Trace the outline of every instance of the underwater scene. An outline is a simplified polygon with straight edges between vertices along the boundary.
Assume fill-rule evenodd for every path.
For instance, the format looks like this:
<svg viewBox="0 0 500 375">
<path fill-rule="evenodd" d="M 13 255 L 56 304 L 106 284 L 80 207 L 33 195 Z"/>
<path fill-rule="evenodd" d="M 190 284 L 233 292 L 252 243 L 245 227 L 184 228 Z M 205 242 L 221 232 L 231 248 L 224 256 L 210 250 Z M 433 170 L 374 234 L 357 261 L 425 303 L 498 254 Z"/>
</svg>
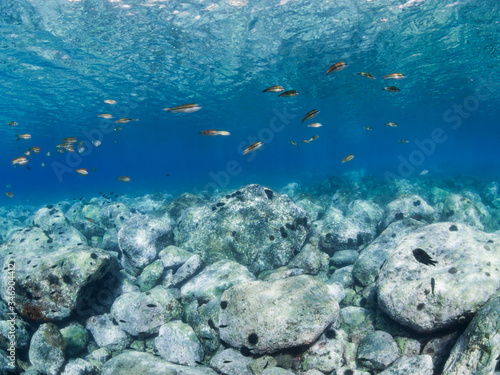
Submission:
<svg viewBox="0 0 500 375">
<path fill-rule="evenodd" d="M 489 0 L 0 0 L 0 284 L 0 374 L 60 375 L 497 375 L 500 369 L 500 2 Z"/>
</svg>

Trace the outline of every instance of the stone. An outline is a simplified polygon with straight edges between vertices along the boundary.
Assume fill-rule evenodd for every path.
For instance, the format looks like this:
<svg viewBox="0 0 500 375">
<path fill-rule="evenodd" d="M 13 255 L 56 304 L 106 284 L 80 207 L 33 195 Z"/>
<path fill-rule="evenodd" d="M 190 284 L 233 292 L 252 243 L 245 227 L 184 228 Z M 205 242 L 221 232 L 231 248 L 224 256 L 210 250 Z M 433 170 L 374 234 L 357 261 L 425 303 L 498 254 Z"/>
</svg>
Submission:
<svg viewBox="0 0 500 375">
<path fill-rule="evenodd" d="M 313 343 L 328 326 L 337 320 L 339 309 L 338 303 L 333 297 L 325 284 L 310 276 L 302 275 L 272 282 L 254 281 L 236 285 L 225 291 L 220 302 L 219 328 L 221 340 L 235 348 L 246 347 L 253 352 L 259 354 L 270 353 L 281 349 Z"/>
<path fill-rule="evenodd" d="M 255 184 L 246 186 L 220 199 L 212 204 L 202 207 L 182 219 L 177 226 L 175 234 L 178 242 L 184 248 L 200 255 L 205 263 L 212 264 L 223 259 L 233 260 L 247 267 L 254 273 L 265 270 L 277 268 L 286 265 L 302 247 L 309 232 L 310 221 L 305 211 L 298 207 L 285 196 L 281 196 L 270 189 Z"/>
<path fill-rule="evenodd" d="M 122 264 L 125 270 L 133 275 L 137 275 L 148 265 L 156 259 L 160 250 L 173 242 L 173 232 L 170 226 L 162 221 L 157 219 L 151 220 L 144 216 L 135 216 L 129 219 L 125 225 L 121 227 L 118 233 L 118 242 L 120 250 L 122 254 Z"/>
<path fill-rule="evenodd" d="M 202 262 L 201 258 L 198 254 L 194 254 L 174 273 L 171 281 L 172 285 L 177 286 L 181 284 L 187 280 L 195 274 L 202 266 Z"/>
<path fill-rule="evenodd" d="M 167 204 L 166 210 L 171 218 L 176 221 L 181 217 L 184 212 L 192 208 L 202 207 L 206 202 L 205 200 L 195 195 L 188 193 L 184 193 L 176 198 L 171 202 Z"/>
<path fill-rule="evenodd" d="M 252 358 L 243 356 L 240 352 L 232 348 L 230 348 L 222 351 L 212 358 L 210 362 L 210 366 L 220 373 L 228 375 L 254 375 L 250 369 L 252 362 Z"/>
<path fill-rule="evenodd" d="M 181 288 L 181 294 L 184 305 L 194 300 L 205 303 L 221 295 L 226 290 L 235 285 L 255 280 L 254 275 L 245 267 L 233 261 L 227 260 L 221 260 L 205 268 L 197 275 L 185 283 Z"/>
<path fill-rule="evenodd" d="M 123 330 L 133 336 L 146 336 L 158 332 L 161 325 L 170 321 L 175 320 L 180 318 L 182 311 L 180 303 L 176 300 L 171 291 L 162 286 L 158 286 L 147 292 L 133 292 L 124 294 L 118 297 L 114 302 L 111 308 L 111 314 Z"/>
<path fill-rule="evenodd" d="M 277 361 L 271 356 L 262 356 L 254 360 L 249 366 L 251 371 L 253 375 L 261 375 L 262 373 L 265 369 L 274 367 L 277 365 Z"/>
<path fill-rule="evenodd" d="M 367 201 L 356 200 L 348 204 L 345 217 L 339 209 L 332 207 L 327 210 L 319 233 L 321 249 L 331 255 L 337 251 L 351 249 L 357 249 L 365 245 L 373 240 L 377 233 L 377 226 L 382 216 L 382 209 L 375 204 Z"/>
<path fill-rule="evenodd" d="M 295 373 L 289 370 L 284 369 L 279 367 L 273 367 L 271 368 L 265 369 L 262 373 L 262 375 L 295 375 Z"/>
<path fill-rule="evenodd" d="M 429 341 L 426 342 L 420 354 L 425 355 L 429 355 L 432 359 L 434 369 L 434 373 L 442 373 L 444 366 L 450 355 L 452 349 L 460 336 L 460 332 L 456 332 L 448 333 L 432 337 Z"/>
<path fill-rule="evenodd" d="M 161 260 L 158 259 L 144 268 L 137 280 L 141 292 L 148 291 L 156 286 L 160 281 L 163 275 L 164 270 L 164 266 Z"/>
<path fill-rule="evenodd" d="M 418 340 L 408 337 L 396 336 L 394 338 L 398 346 L 399 350 L 402 356 L 411 357 L 416 356 L 420 354 L 422 350 L 422 345 Z M 421 354 L 426 354 L 425 352 Z"/>
<path fill-rule="evenodd" d="M 320 337 L 302 356 L 302 370 L 317 369 L 324 373 L 330 373 L 334 371 L 342 365 L 344 361 L 343 358 L 345 347 L 347 343 L 347 336 L 345 332 L 341 330 L 336 330 L 332 328 L 328 328 Z"/>
<path fill-rule="evenodd" d="M 99 369 L 95 365 L 80 358 L 78 358 L 69 360 L 67 364 L 65 365 L 64 369 L 61 373 L 61 375 L 99 375 Z"/>
<path fill-rule="evenodd" d="M 203 366 L 191 367 L 173 364 L 152 354 L 148 353 L 133 351 L 127 351 L 109 360 L 103 367 L 101 375 L 188 375 L 218 375 L 215 371 Z"/>
<path fill-rule="evenodd" d="M 331 258 L 330 259 L 331 265 L 332 263 L 335 267 L 340 268 L 354 264 L 357 259 L 359 255 L 358 251 L 354 250 L 341 250 L 336 252 L 335 252 Z"/>
<path fill-rule="evenodd" d="M 173 245 L 168 245 L 165 249 L 161 250 L 159 254 L 159 258 L 162 262 L 166 270 L 167 269 L 178 268 L 184 264 L 193 254 L 193 253 Z"/>
<path fill-rule="evenodd" d="M 55 324 L 51 323 L 41 324 L 32 337 L 29 350 L 29 359 L 31 364 L 38 370 L 49 375 L 58 375 L 65 361 L 65 342 L 63 337 Z"/>
<path fill-rule="evenodd" d="M 337 269 L 331 276 L 328 281 L 328 283 L 332 283 L 337 282 L 341 284 L 345 288 L 350 288 L 354 286 L 354 279 L 352 275 L 353 268 L 352 264 L 351 266 L 347 266 L 342 268 Z"/>
<path fill-rule="evenodd" d="M 22 230 L 24 227 L 22 223 L 18 220 L 6 218 L 1 218 L 0 216 L 0 241 L 3 242 L 7 242 L 11 235 L 15 232 Z"/>
<path fill-rule="evenodd" d="M 328 255 L 320 251 L 317 247 L 307 243 L 297 255 L 292 259 L 288 265 L 288 268 L 294 268 L 303 269 L 306 274 L 317 275 L 321 271 L 328 271 Z"/>
<path fill-rule="evenodd" d="M 348 335 L 351 342 L 355 342 L 357 343 L 370 332 L 375 331 L 375 314 L 370 310 L 360 307 L 348 306 L 340 309 L 339 326 Z"/>
<path fill-rule="evenodd" d="M 471 322 L 455 344 L 445 365 L 442 374 L 445 375 L 450 375 L 471 373 L 476 374 L 495 374 L 499 371 L 500 365 L 498 353 L 500 353 L 500 293 L 497 292 L 490 300 L 487 304 L 482 307 L 474 317 Z"/>
<path fill-rule="evenodd" d="M 364 366 L 370 369 L 377 370 L 384 370 L 398 358 L 399 358 L 399 354 L 397 345 L 391 335 L 383 331 L 372 331 L 360 342 L 357 353 L 357 360 Z"/>
<path fill-rule="evenodd" d="M 113 319 L 110 314 L 106 314 L 98 316 L 89 317 L 86 323 L 86 328 L 91 332 L 92 336 L 99 347 L 114 351 L 120 351 L 128 347 L 132 340 L 129 336 Z"/>
<path fill-rule="evenodd" d="M 465 317 L 475 313 L 491 298 L 500 287 L 500 239 L 498 235 L 485 233 L 460 223 L 445 222 L 433 224 L 423 227 L 403 238 L 386 261 L 380 272 L 377 284 L 378 303 L 380 308 L 394 320 L 419 332 L 427 333 L 454 326 Z M 414 254 L 414 249 L 422 249 L 435 264 L 418 261 Z"/>
<path fill-rule="evenodd" d="M 155 345 L 161 357 L 170 362 L 182 365 L 195 366 L 203 360 L 204 355 L 202 347 L 198 338 L 192 328 L 187 324 L 183 323 L 179 320 L 166 323 L 160 327 L 158 336 L 155 340 Z"/>
<path fill-rule="evenodd" d="M 417 195 L 403 195 L 388 204 L 385 208 L 383 218 L 380 225 L 381 229 L 387 228 L 390 224 L 396 221 L 411 218 L 418 221 L 422 221 L 428 224 L 432 223 L 438 219 L 438 216 L 434 208 L 427 203 L 424 199 Z"/>
<path fill-rule="evenodd" d="M 73 357 L 77 355 L 81 352 L 86 348 L 89 341 L 89 333 L 85 327 L 78 323 L 70 323 L 69 325 L 61 329 L 60 332 L 62 335 L 66 344 L 66 353 L 68 357 Z"/>
<path fill-rule="evenodd" d="M 5 260 L 6 264 L 10 262 L 16 262 L 16 308 L 20 315 L 35 321 L 45 321 L 60 320 L 67 317 L 78 308 L 79 303 L 87 296 L 95 292 L 98 282 L 108 274 L 116 271 L 116 260 L 109 254 L 99 249 L 76 247 L 64 247 L 59 250 L 48 253 L 30 253 L 9 255 Z M 9 280 L 8 273 L 3 273 L 1 277 L 2 289 L 2 299 L 7 300 L 7 287 Z"/>
<path fill-rule="evenodd" d="M 392 223 L 371 243 L 360 253 L 358 259 L 354 262 L 352 275 L 361 285 L 366 286 L 375 282 L 382 266 L 387 258 L 392 252 L 402 238 L 406 235 L 425 225 L 425 223 L 411 219 L 404 219 Z"/>
<path fill-rule="evenodd" d="M 484 226 L 481 220 L 482 216 L 477 206 L 469 199 L 459 194 L 449 194 L 444 201 L 444 207 L 442 213 L 442 217 L 443 221 L 456 222 L 463 223 L 480 230 L 484 230 Z"/>
<path fill-rule="evenodd" d="M 404 375 L 408 374 L 417 375 L 433 375 L 433 365 L 431 357 L 427 355 L 420 355 L 416 356 L 410 357 L 403 356 L 397 359 L 391 366 L 378 374 L 380 375 Z"/>
<path fill-rule="evenodd" d="M 15 344 L 16 348 L 23 348 L 29 345 L 32 329 L 29 324 L 18 318 L 14 316 L 16 318 L 14 327 L 11 323 L 13 320 L 8 320 L 0 321 L 0 342 L 1 348 L 6 350 L 10 347 L 10 343 L 11 339 L 9 337 L 12 333 L 13 328 L 15 331 Z M 12 319 L 13 317 L 11 314 L 7 319 Z"/>
</svg>

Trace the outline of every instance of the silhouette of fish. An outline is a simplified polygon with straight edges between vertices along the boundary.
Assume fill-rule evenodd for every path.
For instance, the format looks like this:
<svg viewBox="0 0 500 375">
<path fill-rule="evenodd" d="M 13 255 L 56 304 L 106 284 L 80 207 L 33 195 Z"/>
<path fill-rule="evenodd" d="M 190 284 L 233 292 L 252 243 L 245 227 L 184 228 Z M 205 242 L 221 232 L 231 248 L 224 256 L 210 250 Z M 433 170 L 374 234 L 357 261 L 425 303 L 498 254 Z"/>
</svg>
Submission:
<svg viewBox="0 0 500 375">
<path fill-rule="evenodd" d="M 421 263 L 426 265 L 430 265 L 435 266 L 436 263 L 437 265 L 437 261 L 432 260 L 432 258 L 423 250 L 419 248 L 418 248 L 414 250 L 413 249 L 413 254 L 416 260 Z"/>
<path fill-rule="evenodd" d="M 431 286 L 432 294 L 435 295 L 434 291 L 435 289 L 435 279 L 433 278 L 431 278 Z"/>
</svg>

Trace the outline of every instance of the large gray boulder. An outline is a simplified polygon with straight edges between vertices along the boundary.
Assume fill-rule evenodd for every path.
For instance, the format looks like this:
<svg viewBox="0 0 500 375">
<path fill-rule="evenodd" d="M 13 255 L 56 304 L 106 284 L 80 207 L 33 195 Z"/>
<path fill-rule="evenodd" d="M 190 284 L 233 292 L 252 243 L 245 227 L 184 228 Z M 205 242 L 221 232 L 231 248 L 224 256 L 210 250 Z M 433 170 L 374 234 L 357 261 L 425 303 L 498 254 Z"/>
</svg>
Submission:
<svg viewBox="0 0 500 375">
<path fill-rule="evenodd" d="M 50 209 L 45 207 L 38 210 L 33 217 L 33 225 L 41 229 L 54 241 L 54 245 L 63 246 L 80 246 L 87 245 L 87 240 L 83 234 L 70 224 L 69 220 L 65 216 L 61 210 L 55 207 Z"/>
<path fill-rule="evenodd" d="M 379 306 L 394 320 L 419 332 L 430 332 L 452 326 L 466 317 L 476 313 L 496 292 L 500 287 L 500 236 L 482 232 L 462 224 L 446 222 L 428 225 L 404 237 L 386 261 L 380 272 L 377 287 Z"/>
<path fill-rule="evenodd" d="M 270 282 L 256 281 L 236 285 L 224 292 L 220 303 L 219 328 L 221 340 L 236 348 L 248 347 L 254 353 L 270 353 L 281 349 L 313 343 L 328 326 L 336 321 L 339 311 L 339 304 L 334 298 L 325 284 L 310 276 L 303 275 Z"/>
<path fill-rule="evenodd" d="M 410 218 L 393 222 L 371 243 L 360 253 L 359 257 L 355 262 L 353 268 L 353 276 L 361 285 L 366 286 L 376 281 L 381 268 L 390 253 L 394 250 L 401 238 L 426 224 Z"/>
<path fill-rule="evenodd" d="M 7 218 L 0 217 L 0 241 L 2 242 L 6 242 L 10 237 L 13 233 L 23 229 L 23 225 L 19 220 Z"/>
<path fill-rule="evenodd" d="M 99 249 L 74 247 L 64 247 L 57 251 L 46 253 L 30 253 L 9 255 L 5 260 L 5 265 L 15 261 L 16 267 L 15 273 L 16 277 L 16 309 L 24 317 L 37 321 L 43 321 L 60 320 L 69 316 L 78 306 L 79 302 L 97 288 L 97 284 L 107 273 L 116 271 L 116 259 L 109 254 Z M 1 274 L 2 298 L 7 301 L 7 288 L 9 280 L 9 273 Z"/>
<path fill-rule="evenodd" d="M 173 232 L 170 226 L 164 222 L 156 219 L 152 220 L 146 216 L 140 215 L 136 215 L 127 222 L 118 232 L 118 242 L 122 255 L 122 264 L 126 271 L 134 275 L 138 275 L 144 268 L 155 260 L 162 249 L 173 243 Z"/>
<path fill-rule="evenodd" d="M 499 357 L 500 349 L 500 294 L 496 294 L 485 306 L 481 308 L 465 331 L 460 337 L 452 350 L 442 373 L 444 375 L 467 374 L 496 374 L 500 367 L 500 361 Z"/>
<path fill-rule="evenodd" d="M 432 358 L 428 355 L 418 355 L 410 357 L 405 356 L 401 357 L 395 361 L 392 365 L 385 370 L 378 374 L 380 375 L 404 375 L 408 374 L 415 375 L 434 375 Z"/>
<path fill-rule="evenodd" d="M 305 211 L 297 206 L 287 198 L 259 185 L 248 185 L 220 199 L 212 204 L 191 212 L 183 217 L 178 226 L 176 233 L 176 240 L 185 248 L 199 254 L 206 263 L 211 264 L 223 259 L 230 259 L 248 267 L 253 272 L 276 268 L 287 264 L 301 248 L 309 231 L 310 221 Z"/>
</svg>

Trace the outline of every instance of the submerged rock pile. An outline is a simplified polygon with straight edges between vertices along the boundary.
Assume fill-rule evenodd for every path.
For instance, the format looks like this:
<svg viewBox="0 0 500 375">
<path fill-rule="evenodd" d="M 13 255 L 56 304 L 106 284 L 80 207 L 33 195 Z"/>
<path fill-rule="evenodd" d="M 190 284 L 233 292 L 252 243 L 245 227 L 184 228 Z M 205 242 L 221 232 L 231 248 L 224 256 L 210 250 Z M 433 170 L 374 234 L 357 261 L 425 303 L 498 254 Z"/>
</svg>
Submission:
<svg viewBox="0 0 500 375">
<path fill-rule="evenodd" d="M 0 310 L 0 372 L 59 375 L 168 375 L 173 374 L 280 375 L 457 374 L 491 374 L 500 371 L 500 328 L 498 324 L 500 293 L 500 206 L 494 184 L 470 187 L 469 180 L 443 181 L 431 187 L 428 180 L 400 181 L 394 186 L 377 185 L 368 177 L 333 178 L 316 187 L 286 186 L 281 193 L 257 184 L 211 196 L 184 194 L 174 199 L 160 193 L 134 199 L 123 196 L 114 201 L 102 198 L 72 204 L 65 202 L 36 209 L 27 207 L 1 211 L 0 226 L 1 295 Z M 18 315 L 14 325 L 11 319 L 12 311 Z"/>
</svg>

